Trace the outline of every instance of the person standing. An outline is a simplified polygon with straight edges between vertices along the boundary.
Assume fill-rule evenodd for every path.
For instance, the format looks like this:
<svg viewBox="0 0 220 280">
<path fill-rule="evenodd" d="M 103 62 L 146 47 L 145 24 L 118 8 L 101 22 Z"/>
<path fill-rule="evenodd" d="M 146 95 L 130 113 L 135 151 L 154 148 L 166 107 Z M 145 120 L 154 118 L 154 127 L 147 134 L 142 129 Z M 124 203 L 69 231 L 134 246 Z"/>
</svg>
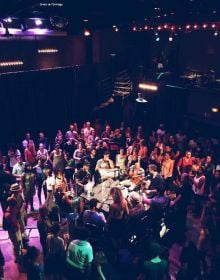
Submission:
<svg viewBox="0 0 220 280">
<path fill-rule="evenodd" d="M 33 168 L 31 164 L 30 163 L 26 164 L 25 171 L 24 175 L 22 179 L 22 184 L 23 192 L 25 200 L 26 206 L 26 212 L 28 208 L 28 204 L 30 204 L 31 210 L 32 211 L 34 211 L 33 200 L 36 190 L 35 188 L 36 184 L 36 176 L 33 170 Z"/>
<path fill-rule="evenodd" d="M 19 211 L 15 197 L 11 197 L 7 199 L 8 206 L 4 214 L 5 223 L 8 233 L 10 239 L 12 243 L 14 252 L 15 260 L 16 263 L 18 264 L 19 270 L 22 270 L 22 237 L 19 223 L 18 219 Z"/>
<path fill-rule="evenodd" d="M 70 243 L 67 250 L 67 259 L 68 275 L 67 279 L 71 280 L 74 279 L 79 279 L 84 280 L 88 279 L 91 271 L 91 264 L 93 260 L 93 249 L 91 245 L 87 240 L 89 236 L 89 233 L 87 229 L 83 227 L 79 227 L 76 231 L 76 238 L 78 239 L 75 239 L 71 242 Z"/>
<path fill-rule="evenodd" d="M 157 243 L 151 243 L 150 247 L 151 259 L 144 262 L 143 269 L 143 276 L 150 280 L 166 280 L 170 279 L 169 274 L 168 268 L 168 264 L 167 260 L 163 259 L 161 259 L 159 255 L 160 253 L 160 245 Z"/>
</svg>

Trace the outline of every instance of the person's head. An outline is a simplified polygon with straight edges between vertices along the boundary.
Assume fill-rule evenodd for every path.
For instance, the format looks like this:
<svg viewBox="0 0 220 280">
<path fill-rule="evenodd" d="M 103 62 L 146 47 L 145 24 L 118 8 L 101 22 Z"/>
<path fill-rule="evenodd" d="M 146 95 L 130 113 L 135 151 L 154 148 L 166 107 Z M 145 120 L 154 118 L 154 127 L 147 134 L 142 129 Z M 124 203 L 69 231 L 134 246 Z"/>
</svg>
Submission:
<svg viewBox="0 0 220 280">
<path fill-rule="evenodd" d="M 59 223 L 56 223 L 56 222 L 51 226 L 50 231 L 53 235 L 58 235 L 59 231 L 60 231 L 60 227 Z"/>
<path fill-rule="evenodd" d="M 197 173 L 199 174 L 197 175 L 203 175 L 205 171 L 205 170 L 204 166 L 200 166 Z"/>
<path fill-rule="evenodd" d="M 156 171 L 157 173 L 157 166 L 154 164 L 149 164 L 148 168 L 149 172 L 149 173 L 154 174 Z"/>
<path fill-rule="evenodd" d="M 83 149 L 83 145 L 80 141 L 78 144 L 78 149 L 82 150 Z"/>
<path fill-rule="evenodd" d="M 86 127 L 89 128 L 90 128 L 91 124 L 88 120 L 86 123 Z"/>
<path fill-rule="evenodd" d="M 153 150 L 156 155 L 160 155 L 160 148 L 156 147 L 155 146 Z"/>
<path fill-rule="evenodd" d="M 164 155 L 164 159 L 167 160 L 168 160 L 172 157 L 171 156 L 170 152 L 166 152 Z"/>
<path fill-rule="evenodd" d="M 56 173 L 56 177 L 61 178 L 65 177 L 64 176 L 64 174 L 62 170 L 58 169 Z"/>
<path fill-rule="evenodd" d="M 83 166 L 83 170 L 88 172 L 90 167 L 89 162 L 85 161 L 84 160 Z"/>
<path fill-rule="evenodd" d="M 44 149 L 44 145 L 45 144 L 41 143 L 39 145 L 39 150 L 43 150 Z"/>
<path fill-rule="evenodd" d="M 34 145 L 33 141 L 29 140 L 31 141 L 28 141 L 28 149 L 30 149 L 34 147 Z"/>
<path fill-rule="evenodd" d="M 185 157 L 189 159 L 189 157 L 190 159 L 192 155 L 191 151 L 188 150 L 187 152 L 186 150 Z"/>
<path fill-rule="evenodd" d="M 89 208 L 92 209 L 96 209 L 98 202 L 99 201 L 95 198 L 94 198 L 90 200 L 89 203 Z"/>
<path fill-rule="evenodd" d="M 107 258 L 104 251 L 98 251 L 95 255 L 95 263 L 99 265 L 101 265 L 107 263 Z"/>
<path fill-rule="evenodd" d="M 109 160 L 110 154 L 108 151 L 105 151 L 104 154 L 103 158 L 104 156 L 104 160 Z"/>
<path fill-rule="evenodd" d="M 16 159 L 19 164 L 22 164 L 23 163 L 22 158 L 19 154 L 17 157 L 16 155 Z"/>
<path fill-rule="evenodd" d="M 152 242 L 150 245 L 150 250 L 151 258 L 155 258 L 159 256 L 161 248 L 159 244 L 155 242 Z"/>
<path fill-rule="evenodd" d="M 139 162 L 136 162 L 134 165 L 134 169 L 137 170 L 141 169 L 139 168 L 141 167 Z"/>
<path fill-rule="evenodd" d="M 59 151 L 60 147 L 60 145 L 58 144 L 55 145 L 55 150 L 58 151 Z"/>
<path fill-rule="evenodd" d="M 30 140 L 31 138 L 31 134 L 29 132 L 25 134 L 25 138 L 26 140 Z"/>
<path fill-rule="evenodd" d="M 165 152 L 166 152 L 170 153 L 172 149 L 171 148 L 169 145 L 166 145 L 165 148 Z"/>
<path fill-rule="evenodd" d="M 206 163 L 211 163 L 212 161 L 212 156 L 211 155 L 207 155 L 206 159 Z"/>
<path fill-rule="evenodd" d="M 119 153 L 120 155 L 124 155 L 124 149 L 122 148 L 120 148 Z"/>
<path fill-rule="evenodd" d="M 39 132 L 39 139 L 44 139 L 44 133 L 43 132 Z"/>
<path fill-rule="evenodd" d="M 92 151 L 89 153 L 93 156 L 97 155 L 96 154 L 96 149 L 94 148 L 90 150 Z"/>
<path fill-rule="evenodd" d="M 11 192 L 15 195 L 17 195 L 22 192 L 22 188 L 20 184 L 16 183 L 15 183 L 11 185 L 10 186 L 10 192 Z"/>
<path fill-rule="evenodd" d="M 39 210 L 39 214 L 41 218 L 44 218 L 48 216 L 49 212 L 49 211 L 46 206 L 44 206 L 44 205 L 40 207 Z"/>
<path fill-rule="evenodd" d="M 110 190 L 110 196 L 112 196 L 114 203 L 119 204 L 121 204 L 123 200 L 123 198 L 122 191 L 117 187 L 112 187 Z"/>
<path fill-rule="evenodd" d="M 74 131 L 74 125 L 72 123 L 69 127 L 70 131 Z"/>
<path fill-rule="evenodd" d="M 83 227 L 77 227 L 76 230 L 76 237 L 77 239 L 85 241 L 86 240 L 89 238 L 89 230 L 87 228 Z"/>
<path fill-rule="evenodd" d="M 33 168 L 31 164 L 30 163 L 26 163 L 25 166 L 25 172 L 30 172 Z"/>
<path fill-rule="evenodd" d="M 141 199 L 140 195 L 136 192 L 135 193 L 134 191 L 130 193 L 129 198 L 132 205 L 136 205 L 140 203 Z"/>
<path fill-rule="evenodd" d="M 52 169 L 50 168 L 46 168 L 45 172 L 46 176 L 52 176 Z"/>
<path fill-rule="evenodd" d="M 108 125 L 106 125 L 105 130 L 105 131 L 109 133 L 111 130 L 110 126 Z"/>
</svg>

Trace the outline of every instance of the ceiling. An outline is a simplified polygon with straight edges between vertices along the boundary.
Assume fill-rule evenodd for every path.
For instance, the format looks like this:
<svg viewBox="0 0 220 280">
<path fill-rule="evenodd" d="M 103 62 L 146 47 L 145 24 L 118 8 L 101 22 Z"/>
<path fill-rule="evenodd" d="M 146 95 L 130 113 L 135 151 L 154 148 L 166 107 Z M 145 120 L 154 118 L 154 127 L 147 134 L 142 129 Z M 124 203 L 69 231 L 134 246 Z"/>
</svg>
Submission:
<svg viewBox="0 0 220 280">
<path fill-rule="evenodd" d="M 92 28 L 101 28 L 119 24 L 126 24 L 135 21 L 146 21 L 151 24 L 168 23 L 179 23 L 183 24 L 189 22 L 220 21 L 220 5 L 219 0 L 79 0 L 37 0 L 0 0 L 0 15 L 2 18 L 10 16 L 19 18 L 40 17 L 47 18 L 54 15 L 58 15 L 67 18 L 69 22 L 68 28 L 71 33 L 81 29 L 86 24 Z M 82 20 L 88 19 L 87 24 Z"/>
</svg>

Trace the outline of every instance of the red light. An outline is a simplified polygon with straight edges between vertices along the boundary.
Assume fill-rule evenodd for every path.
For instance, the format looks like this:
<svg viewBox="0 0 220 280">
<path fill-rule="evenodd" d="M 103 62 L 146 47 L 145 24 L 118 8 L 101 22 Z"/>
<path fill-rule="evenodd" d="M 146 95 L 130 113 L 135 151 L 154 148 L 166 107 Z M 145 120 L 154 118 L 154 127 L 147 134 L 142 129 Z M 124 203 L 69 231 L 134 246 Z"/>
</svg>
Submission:
<svg viewBox="0 0 220 280">
<path fill-rule="evenodd" d="M 207 28 L 207 24 L 203 24 L 203 28 Z"/>
<path fill-rule="evenodd" d="M 144 26 L 144 29 L 147 30 L 148 28 L 148 26 Z"/>
<path fill-rule="evenodd" d="M 169 27 L 168 26 L 166 23 L 164 26 L 165 29 Z"/>
<path fill-rule="evenodd" d="M 190 27 L 190 25 L 188 25 L 187 24 L 186 29 L 189 29 Z"/>
<path fill-rule="evenodd" d="M 174 30 L 176 28 L 173 26 L 172 25 L 171 30 Z"/>
<path fill-rule="evenodd" d="M 214 24 L 212 24 L 212 28 L 215 28 L 217 26 Z"/>
<path fill-rule="evenodd" d="M 138 30 L 137 29 L 135 26 L 131 29 L 134 31 Z"/>
<path fill-rule="evenodd" d="M 157 26 L 159 27 L 156 29 L 161 30 L 162 29 L 161 26 Z"/>
<path fill-rule="evenodd" d="M 197 29 L 198 27 L 198 25 L 194 25 L 194 29 Z"/>
</svg>

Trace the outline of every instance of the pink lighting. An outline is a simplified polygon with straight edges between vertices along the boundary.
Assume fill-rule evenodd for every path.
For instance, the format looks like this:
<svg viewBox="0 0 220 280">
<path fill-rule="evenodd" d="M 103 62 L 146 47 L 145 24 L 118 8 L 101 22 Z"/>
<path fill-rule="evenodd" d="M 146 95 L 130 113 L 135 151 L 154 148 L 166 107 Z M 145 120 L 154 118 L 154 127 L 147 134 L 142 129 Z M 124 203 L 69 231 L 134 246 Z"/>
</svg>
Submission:
<svg viewBox="0 0 220 280">
<path fill-rule="evenodd" d="M 207 28 L 207 24 L 203 24 L 203 28 Z"/>
</svg>

